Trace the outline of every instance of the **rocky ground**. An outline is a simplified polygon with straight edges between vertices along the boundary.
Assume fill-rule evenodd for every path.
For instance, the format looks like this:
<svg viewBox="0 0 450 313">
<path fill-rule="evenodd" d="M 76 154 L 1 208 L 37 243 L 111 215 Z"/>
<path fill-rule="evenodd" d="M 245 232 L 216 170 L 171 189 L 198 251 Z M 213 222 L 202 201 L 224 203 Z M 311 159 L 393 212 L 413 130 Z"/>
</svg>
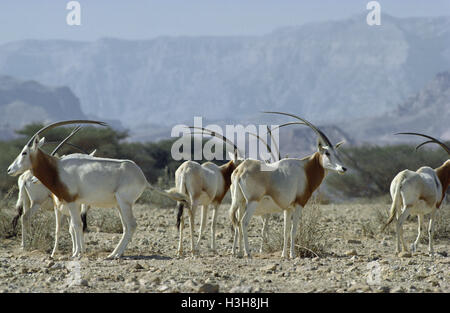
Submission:
<svg viewBox="0 0 450 313">
<path fill-rule="evenodd" d="M 116 226 L 107 231 L 104 225 L 95 224 L 95 211 L 89 216 L 90 232 L 86 234 L 87 253 L 80 260 L 74 260 L 69 257 L 71 246 L 66 223 L 64 229 L 62 249 L 55 259 L 50 259 L 49 248 L 21 251 L 19 238 L 0 239 L 0 292 L 218 292 L 433 292 L 450 292 L 450 259 L 447 255 L 450 243 L 448 237 L 439 233 L 435 242 L 436 255 L 432 259 L 427 253 L 427 235 L 416 253 L 399 257 L 395 253 L 393 232 L 379 233 L 382 218 L 389 205 L 385 203 L 365 204 L 322 204 L 313 210 L 319 210 L 317 239 L 323 242 L 323 248 L 316 257 L 299 257 L 293 260 L 280 259 L 282 219 L 278 217 L 270 219 L 271 244 L 265 245 L 267 252 L 259 253 L 261 223 L 258 217 L 252 219 L 249 238 L 253 253 L 252 259 L 234 258 L 230 255 L 232 235 L 228 218 L 228 206 L 222 206 L 218 216 L 217 239 L 218 250 L 216 255 L 208 250 L 209 236 L 209 224 L 197 257 L 190 256 L 189 232 L 186 227 L 184 237 L 185 257 L 176 257 L 178 234 L 175 226 L 175 208 L 159 209 L 152 205 L 137 205 L 134 211 L 139 225 L 132 242 L 127 247 L 124 258 L 117 260 L 103 260 L 119 241 L 121 229 L 118 213 L 113 211 L 111 219 Z M 416 236 L 416 218 L 405 224 L 405 239 L 410 243 Z M 445 228 L 449 221 L 440 219 Z M 49 220 L 48 227 L 53 228 L 53 221 Z M 450 211 L 448 205 L 442 210 Z"/>
</svg>

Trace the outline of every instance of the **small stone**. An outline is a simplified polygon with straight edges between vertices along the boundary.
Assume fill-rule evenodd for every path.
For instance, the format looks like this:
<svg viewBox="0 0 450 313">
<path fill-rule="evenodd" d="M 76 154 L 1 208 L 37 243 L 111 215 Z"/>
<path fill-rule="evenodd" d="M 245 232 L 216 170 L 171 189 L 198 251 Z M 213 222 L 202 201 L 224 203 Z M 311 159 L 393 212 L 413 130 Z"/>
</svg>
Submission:
<svg viewBox="0 0 450 313">
<path fill-rule="evenodd" d="M 232 288 L 231 288 L 229 292 L 232 293 L 252 293 L 253 291 L 253 287 L 251 286 L 236 286 Z"/>
<path fill-rule="evenodd" d="M 402 288 L 404 287 L 398 286 L 395 287 L 389 291 L 392 293 L 403 293 L 406 291 Z"/>
<path fill-rule="evenodd" d="M 137 270 L 143 270 L 144 268 L 140 263 L 135 263 L 137 264 L 133 267 Z"/>
<path fill-rule="evenodd" d="M 268 265 L 261 268 L 261 271 L 266 272 L 271 272 L 275 271 L 278 265 L 277 263 L 269 265 Z"/>
<path fill-rule="evenodd" d="M 349 250 L 345 252 L 345 255 L 348 256 L 356 256 L 357 254 L 356 250 L 354 249 L 350 250 Z"/>
<path fill-rule="evenodd" d="M 161 292 L 163 292 L 169 290 L 169 286 L 165 285 L 161 285 L 157 290 Z"/>
<path fill-rule="evenodd" d="M 410 258 L 412 256 L 410 252 L 406 251 L 403 251 L 399 253 L 398 256 L 398 257 L 403 258 Z"/>
<path fill-rule="evenodd" d="M 198 289 L 198 284 L 192 280 L 191 279 L 186 281 L 183 284 L 183 286 L 189 289 L 196 290 Z"/>
<path fill-rule="evenodd" d="M 83 286 L 88 287 L 89 285 L 88 280 L 87 279 L 83 279 L 80 281 L 80 285 Z"/>
<path fill-rule="evenodd" d="M 381 286 L 377 288 L 378 291 L 384 293 L 388 293 L 390 291 L 390 287 L 386 286 Z"/>
<path fill-rule="evenodd" d="M 198 292 L 203 293 L 218 293 L 219 291 L 219 285 L 215 284 L 205 283 L 198 288 Z"/>
<path fill-rule="evenodd" d="M 54 261 L 49 261 L 46 265 L 47 268 L 51 268 L 55 263 Z"/>
<path fill-rule="evenodd" d="M 352 244 L 359 244 L 363 243 L 359 240 L 354 239 L 351 239 L 347 240 L 347 243 Z"/>
</svg>

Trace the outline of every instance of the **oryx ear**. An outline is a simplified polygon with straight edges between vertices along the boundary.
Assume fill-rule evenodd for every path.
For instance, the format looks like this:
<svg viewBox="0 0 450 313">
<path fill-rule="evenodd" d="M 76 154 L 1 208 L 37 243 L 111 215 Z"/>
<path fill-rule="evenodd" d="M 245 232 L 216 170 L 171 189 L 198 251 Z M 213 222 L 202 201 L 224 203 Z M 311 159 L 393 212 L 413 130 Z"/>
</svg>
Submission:
<svg viewBox="0 0 450 313">
<path fill-rule="evenodd" d="M 230 159 L 231 160 L 235 161 L 237 158 L 235 154 L 230 152 L 228 152 L 228 155 Z"/>
<path fill-rule="evenodd" d="M 339 148 L 339 147 L 347 141 L 343 140 L 339 142 L 335 145 L 335 149 Z"/>
<path fill-rule="evenodd" d="M 41 147 L 45 142 L 45 138 L 44 136 L 41 140 L 39 137 L 40 136 L 36 136 L 33 141 L 31 148 L 34 150 Z"/>
<path fill-rule="evenodd" d="M 323 145 L 321 141 L 319 139 L 317 143 L 318 151 L 321 153 L 325 152 L 325 150 L 328 149 L 324 146 Z"/>
</svg>

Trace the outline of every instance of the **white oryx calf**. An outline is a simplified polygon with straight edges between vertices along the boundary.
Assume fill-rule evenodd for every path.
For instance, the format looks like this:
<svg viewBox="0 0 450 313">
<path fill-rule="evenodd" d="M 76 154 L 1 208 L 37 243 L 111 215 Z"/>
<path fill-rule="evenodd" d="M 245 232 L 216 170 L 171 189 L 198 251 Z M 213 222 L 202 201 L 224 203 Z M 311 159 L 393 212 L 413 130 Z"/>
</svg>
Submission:
<svg viewBox="0 0 450 313">
<path fill-rule="evenodd" d="M 239 237 L 239 248 L 242 249 L 242 237 L 244 241 L 245 256 L 250 257 L 247 230 L 250 219 L 254 214 L 261 215 L 280 212 L 284 212 L 284 240 L 282 258 L 287 257 L 287 243 L 290 229 L 291 244 L 290 249 L 290 257 L 295 258 L 294 246 L 297 227 L 302 209 L 313 193 L 320 185 L 328 170 L 344 173 L 347 169 L 342 166 L 338 153 L 325 135 L 317 128 L 306 120 L 291 114 L 276 112 L 268 112 L 286 115 L 297 118 L 316 132 L 319 138 L 318 151 L 312 155 L 303 159 L 291 158 L 283 159 L 274 163 L 266 164 L 257 160 L 245 160 L 236 168 L 232 175 L 232 203 L 230 209 L 230 217 L 233 225 L 239 232 L 239 236 L 235 233 L 235 239 L 233 245 L 233 256 L 235 253 L 236 237 Z M 243 211 L 238 214 L 240 218 L 236 219 L 236 213 L 238 209 Z M 261 170 L 263 165 L 271 170 Z"/>
<path fill-rule="evenodd" d="M 403 223 L 411 213 L 418 215 L 418 235 L 411 247 L 412 252 L 416 251 L 422 232 L 422 224 L 425 214 L 431 214 L 428 229 L 429 240 L 428 251 L 431 256 L 434 254 L 433 243 L 434 222 L 437 209 L 440 207 L 444 199 L 446 191 L 450 183 L 450 158 L 436 169 L 426 166 L 419 168 L 417 171 L 405 170 L 396 175 L 390 185 L 390 191 L 392 202 L 390 212 L 390 216 L 383 230 L 396 218 L 397 248 L 397 252 L 408 250 L 403 237 Z M 417 146 L 419 147 L 426 143 L 434 142 L 440 145 L 450 154 L 450 148 L 433 137 L 417 133 L 399 133 L 423 136 L 431 140 Z M 424 205 L 419 205 L 420 200 L 424 200 Z"/>
</svg>

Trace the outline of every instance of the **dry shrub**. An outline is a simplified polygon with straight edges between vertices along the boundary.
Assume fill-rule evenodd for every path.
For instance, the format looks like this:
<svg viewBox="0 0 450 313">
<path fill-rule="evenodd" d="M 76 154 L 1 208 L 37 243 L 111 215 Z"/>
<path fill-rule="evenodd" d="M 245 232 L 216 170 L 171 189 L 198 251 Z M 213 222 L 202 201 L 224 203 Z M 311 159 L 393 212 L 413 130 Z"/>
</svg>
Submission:
<svg viewBox="0 0 450 313">
<path fill-rule="evenodd" d="M 296 245 L 295 245 L 297 255 L 301 257 L 310 257 L 323 256 L 325 253 L 325 232 L 323 227 L 320 223 L 320 219 L 322 214 L 318 201 L 315 199 L 303 209 L 297 230 Z M 270 252 L 281 251 L 283 246 L 284 237 L 283 232 L 283 224 L 284 218 L 282 214 L 272 215 L 269 220 L 274 220 L 277 222 L 271 222 L 272 227 L 268 227 L 268 242 L 263 245 L 264 251 Z M 288 243 L 288 249 L 290 246 L 290 240 Z"/>
<path fill-rule="evenodd" d="M 114 208 L 92 208 L 87 212 L 87 217 L 88 229 L 95 229 L 100 232 L 109 233 L 122 233 L 123 229 L 119 214 L 118 209 Z"/>
<path fill-rule="evenodd" d="M 31 218 L 31 229 L 29 233 L 30 234 L 28 238 L 26 238 L 26 245 L 27 249 L 32 250 L 37 250 L 49 253 L 52 249 L 54 244 L 55 218 L 54 213 L 50 211 L 42 210 L 38 210 Z M 63 245 L 66 249 L 66 243 L 63 244 L 63 240 L 60 240 L 60 249 Z M 62 229 L 60 234 L 64 234 L 64 229 Z"/>
<path fill-rule="evenodd" d="M 13 209 L 15 206 L 14 193 L 15 195 L 18 188 L 14 184 L 3 197 L 0 201 L 0 238 L 8 238 L 14 235 L 12 227 L 12 221 L 15 214 L 15 210 Z"/>
</svg>

